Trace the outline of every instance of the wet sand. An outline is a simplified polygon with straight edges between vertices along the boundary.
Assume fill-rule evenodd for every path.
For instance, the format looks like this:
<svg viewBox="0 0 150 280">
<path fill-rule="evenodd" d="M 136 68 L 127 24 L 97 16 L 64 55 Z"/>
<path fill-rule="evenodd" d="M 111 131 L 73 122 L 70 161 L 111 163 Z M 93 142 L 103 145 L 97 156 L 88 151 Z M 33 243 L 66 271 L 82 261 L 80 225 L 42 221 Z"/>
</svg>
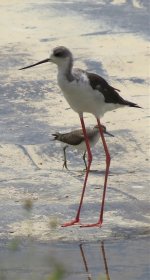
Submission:
<svg viewBox="0 0 150 280">
<path fill-rule="evenodd" d="M 78 245 L 85 241 L 87 250 L 93 249 L 93 254 L 97 254 L 97 247 L 101 247 L 101 241 L 105 241 L 109 257 L 116 256 L 116 264 L 110 264 L 110 279 L 120 280 L 120 272 L 119 257 L 125 243 L 126 249 L 124 253 L 126 262 L 122 262 L 123 270 L 131 264 L 129 254 L 131 243 L 133 247 L 133 273 L 128 278 L 125 273 L 123 279 L 148 279 L 148 259 L 149 253 L 147 248 L 149 231 L 148 207 L 149 177 L 149 160 L 148 147 L 149 130 L 148 61 L 148 12 L 147 1 L 99 1 L 88 2 L 72 1 L 36 1 L 20 3 L 18 0 L 1 2 L 1 19 L 0 30 L 1 34 L 0 53 L 1 80 L 0 85 L 0 212 L 0 232 L 1 244 L 0 259 L 6 254 L 6 260 L 9 254 L 7 247 L 10 242 L 15 239 L 23 240 L 29 235 L 36 241 L 35 250 L 43 250 L 46 243 L 56 252 L 56 262 L 58 258 L 59 253 L 66 256 L 66 260 L 70 258 L 67 254 L 74 254 L 75 272 L 78 271 L 78 258 L 81 253 Z M 133 109 L 129 108 L 107 113 L 102 119 L 108 130 L 114 134 L 116 138 L 107 138 L 112 159 L 109 178 L 103 227 L 99 229 L 82 229 L 77 226 L 68 228 L 61 228 L 62 223 L 75 217 L 84 177 L 82 160 L 81 155 L 71 150 L 67 153 L 70 172 L 62 169 L 63 159 L 61 144 L 52 141 L 52 133 L 65 131 L 69 131 L 80 126 L 78 117 L 69 107 L 57 85 L 56 79 L 57 69 L 53 64 L 41 66 L 25 71 L 18 71 L 19 68 L 48 57 L 51 49 L 59 45 L 65 45 L 71 49 L 75 58 L 75 65 L 98 73 L 108 80 L 115 87 L 120 89 L 123 97 L 140 105 L 143 109 Z M 100 143 L 93 149 L 94 157 L 82 213 L 82 220 L 88 222 L 97 220 L 104 177 L 105 157 Z M 76 277 L 72 271 L 68 279 L 86 279 L 87 275 L 82 276 L 81 270 Z M 96 124 L 94 118 L 87 114 L 85 119 L 88 126 Z M 19 252 L 22 259 L 26 255 L 27 245 L 23 244 Z M 32 209 L 28 212 L 24 207 L 26 201 L 32 201 Z M 106 274 L 94 266 L 92 259 L 92 273 Z M 8 259 L 8 268 L 2 265 L 1 270 L 12 270 Z M 141 273 L 135 274 L 136 267 L 141 267 Z M 13 252 L 18 265 L 17 253 Z M 30 279 L 25 274 L 21 279 Z M 15 264 L 12 269 L 17 273 Z M 19 267 L 23 266 L 20 259 Z M 142 252 L 142 259 L 138 256 Z"/>
</svg>

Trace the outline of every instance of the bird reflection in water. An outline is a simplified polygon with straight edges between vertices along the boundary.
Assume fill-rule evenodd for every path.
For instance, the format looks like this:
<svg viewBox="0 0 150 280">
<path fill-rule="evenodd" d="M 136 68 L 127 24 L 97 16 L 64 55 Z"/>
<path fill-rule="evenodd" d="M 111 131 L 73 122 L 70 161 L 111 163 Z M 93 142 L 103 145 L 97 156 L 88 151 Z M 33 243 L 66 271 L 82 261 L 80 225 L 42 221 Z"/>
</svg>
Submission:
<svg viewBox="0 0 150 280">
<path fill-rule="evenodd" d="M 111 280 L 109 275 L 109 271 L 107 261 L 106 255 L 105 251 L 104 242 L 101 242 L 100 247 L 100 252 L 102 256 L 104 264 L 104 269 L 103 276 L 97 279 L 100 280 L 104 279 L 108 280 Z M 81 244 L 79 246 L 83 262 L 85 270 L 87 274 L 87 279 L 89 280 L 93 280 L 92 275 L 89 270 L 89 264 L 88 264 L 84 249 L 83 250 L 83 246 L 85 245 Z M 102 277 L 104 276 L 105 278 Z"/>
</svg>

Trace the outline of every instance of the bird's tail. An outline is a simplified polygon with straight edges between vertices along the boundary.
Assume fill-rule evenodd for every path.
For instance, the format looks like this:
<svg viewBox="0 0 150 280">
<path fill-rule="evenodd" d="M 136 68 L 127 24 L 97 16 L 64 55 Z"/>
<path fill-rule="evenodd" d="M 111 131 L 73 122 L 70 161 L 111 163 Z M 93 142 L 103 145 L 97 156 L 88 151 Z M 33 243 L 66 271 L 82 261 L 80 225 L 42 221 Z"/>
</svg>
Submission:
<svg viewBox="0 0 150 280">
<path fill-rule="evenodd" d="M 59 140 L 60 134 L 61 133 L 57 132 L 51 135 L 54 136 L 53 140 Z"/>
<path fill-rule="evenodd" d="M 127 104 L 124 104 L 130 107 L 143 108 L 141 107 L 135 103 L 125 100 L 125 103 Z"/>
</svg>

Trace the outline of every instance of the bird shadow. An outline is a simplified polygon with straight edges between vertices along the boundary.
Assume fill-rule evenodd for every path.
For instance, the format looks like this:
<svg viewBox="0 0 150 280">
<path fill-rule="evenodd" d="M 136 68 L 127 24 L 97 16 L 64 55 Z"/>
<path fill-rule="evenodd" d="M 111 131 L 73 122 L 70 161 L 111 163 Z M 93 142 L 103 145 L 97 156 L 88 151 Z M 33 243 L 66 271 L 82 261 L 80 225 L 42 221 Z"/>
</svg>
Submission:
<svg viewBox="0 0 150 280">
<path fill-rule="evenodd" d="M 72 170 L 68 169 L 69 174 L 73 176 L 73 177 L 80 178 L 85 177 L 86 171 L 87 170 Z M 101 170 L 90 170 L 89 174 L 96 175 L 105 175 L 105 170 L 99 171 Z"/>
<path fill-rule="evenodd" d="M 68 172 L 74 176 L 81 177 L 85 176 L 86 172 L 85 168 L 84 170 L 74 170 L 68 169 Z M 105 170 L 101 170 L 93 169 L 88 173 L 95 175 L 105 175 Z M 109 176 L 113 176 L 114 174 L 111 172 L 109 172 Z"/>
</svg>

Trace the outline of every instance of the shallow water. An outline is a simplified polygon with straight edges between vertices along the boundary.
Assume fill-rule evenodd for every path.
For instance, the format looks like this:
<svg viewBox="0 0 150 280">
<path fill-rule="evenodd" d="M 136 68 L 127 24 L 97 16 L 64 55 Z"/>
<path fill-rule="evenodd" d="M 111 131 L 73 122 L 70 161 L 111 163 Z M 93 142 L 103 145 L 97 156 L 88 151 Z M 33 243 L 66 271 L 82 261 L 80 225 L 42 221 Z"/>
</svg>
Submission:
<svg viewBox="0 0 150 280">
<path fill-rule="evenodd" d="M 5 239 L 24 238 L 29 234 L 28 217 L 23 207 L 25 200 L 30 199 L 33 205 L 30 217 L 32 238 L 42 242 L 52 241 L 79 242 L 86 241 L 88 245 L 104 240 L 108 243 L 115 238 L 135 243 L 134 257 L 143 272 L 141 279 L 145 279 L 146 270 L 137 251 L 142 250 L 142 255 L 147 264 L 147 253 L 146 249 L 148 230 L 149 222 L 148 215 L 149 167 L 148 140 L 149 132 L 148 127 L 149 121 L 148 100 L 148 12 L 147 1 L 62 1 L 24 1 L 21 5 L 19 0 L 5 2 L 0 4 L 1 11 L 0 74 L 1 78 L 0 87 L 0 198 L 0 232 L 1 240 Z M 62 148 L 59 143 L 53 142 L 51 134 L 57 131 L 67 131 L 80 126 L 78 117 L 69 107 L 57 85 L 56 78 L 57 68 L 53 65 L 46 65 L 24 71 L 18 71 L 19 68 L 48 57 L 51 49 L 59 45 L 65 45 L 71 49 L 75 58 L 75 65 L 98 73 L 108 80 L 112 85 L 121 90 L 121 95 L 127 99 L 139 104 L 144 109 L 124 109 L 106 114 L 102 120 L 108 130 L 114 134 L 116 138 L 107 138 L 112 159 L 107 193 L 103 227 L 85 230 L 78 227 L 63 228 L 59 225 L 75 217 L 84 178 L 82 156 L 70 149 L 67 155 L 70 172 L 63 170 Z M 96 221 L 98 217 L 105 169 L 105 159 L 101 144 L 99 144 L 93 149 L 94 157 L 82 213 L 82 222 Z M 85 124 L 93 126 L 96 120 L 90 115 L 86 115 Z M 78 266 L 79 245 L 72 244 L 75 252 L 75 262 Z M 129 249 L 124 252 L 127 261 L 126 265 L 130 266 L 129 255 Z M 49 224 L 56 221 L 55 232 L 51 231 Z M 104 273 L 95 268 L 92 262 L 92 273 Z M 119 248 L 117 252 L 111 247 L 111 254 L 119 256 Z M 117 241 L 114 246 L 121 248 L 123 241 Z M 119 266 L 114 268 L 119 277 Z M 79 278 L 65 278 L 68 279 L 82 279 L 79 272 Z M 139 279 L 132 275 L 132 277 L 123 279 Z M 27 251 L 24 245 L 22 256 Z M 117 279 L 115 275 L 109 279 Z M 4 246 L 3 253 L 8 248 Z M 68 251 L 71 255 L 71 250 L 69 246 Z M 96 253 L 96 244 L 93 249 Z M 109 271 L 113 272 L 112 265 Z M 140 242 L 137 241 L 140 236 Z"/>
<path fill-rule="evenodd" d="M 79 279 L 81 280 L 85 279 L 92 280 L 99 280 L 108 279 L 106 280 L 134 279 L 138 280 L 142 279 L 145 280 L 149 279 L 149 250 L 147 246 L 148 239 L 144 238 L 133 239 L 129 239 L 123 240 L 116 240 L 85 243 L 86 242 L 74 243 L 63 242 L 53 243 L 37 243 L 30 240 L 20 243 L 19 240 L 16 248 L 12 242 L 5 242 L 1 243 L 0 254 L 1 271 L 0 273 L 1 279 L 6 279 L 13 280 L 20 279 L 24 280 L 31 279 L 52 279 L 48 277 L 53 274 L 55 270 L 60 271 L 60 267 L 63 272 L 63 277 L 57 279 L 75 280 Z"/>
</svg>

